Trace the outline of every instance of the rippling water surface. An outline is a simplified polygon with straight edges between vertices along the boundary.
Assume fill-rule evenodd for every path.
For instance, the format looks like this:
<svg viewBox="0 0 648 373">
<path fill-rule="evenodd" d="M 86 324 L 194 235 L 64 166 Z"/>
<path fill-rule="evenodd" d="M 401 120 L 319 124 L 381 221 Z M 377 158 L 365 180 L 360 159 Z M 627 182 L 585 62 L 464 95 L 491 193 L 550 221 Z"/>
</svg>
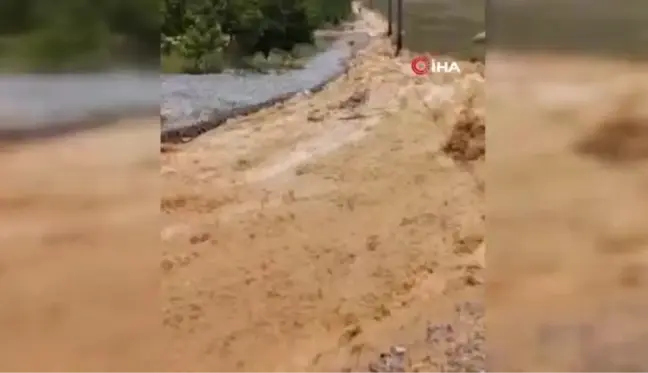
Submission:
<svg viewBox="0 0 648 373">
<path fill-rule="evenodd" d="M 643 0 L 448 0 L 404 0 L 404 42 L 406 47 L 412 50 L 452 55 L 456 58 L 484 57 L 486 46 L 476 46 L 471 41 L 474 34 L 488 28 L 488 48 L 525 52 L 566 52 L 599 56 L 638 59 L 648 59 L 648 1 Z M 386 15 L 388 0 L 364 0 Z"/>
<path fill-rule="evenodd" d="M 474 36 L 485 29 L 486 5 L 486 0 L 404 0 L 403 13 L 404 33 L 404 47 L 417 52 L 430 52 L 435 54 L 448 55 L 454 58 L 464 60 L 472 58 L 485 59 L 485 47 L 471 42 Z M 382 14 L 387 15 L 388 4 L 389 0 L 365 0 L 369 5 L 379 10 Z M 394 12 L 394 23 L 395 21 L 395 6 L 397 1 L 393 0 Z"/>
<path fill-rule="evenodd" d="M 607 57 L 645 60 L 648 56 L 648 1 L 644 0 L 493 0 L 489 1 L 488 16 L 489 46 L 500 49 L 522 51 L 536 51 L 565 52 Z"/>
</svg>

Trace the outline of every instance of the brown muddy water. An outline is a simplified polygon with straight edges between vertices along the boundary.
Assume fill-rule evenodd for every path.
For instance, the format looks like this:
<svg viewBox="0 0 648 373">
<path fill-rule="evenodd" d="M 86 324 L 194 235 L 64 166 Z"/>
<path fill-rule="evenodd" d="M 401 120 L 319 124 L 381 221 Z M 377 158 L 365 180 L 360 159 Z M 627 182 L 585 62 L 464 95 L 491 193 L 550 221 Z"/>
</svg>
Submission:
<svg viewBox="0 0 648 373">
<path fill-rule="evenodd" d="M 450 56 L 457 59 L 466 60 L 473 58 L 484 59 L 485 55 L 485 45 L 477 45 L 471 41 L 474 36 L 485 29 L 486 0 L 405 0 L 403 11 L 404 47 L 410 50 L 418 52 L 429 52 L 433 54 Z M 383 15 L 387 14 L 389 0 L 364 0 L 369 7 L 379 10 Z M 396 0 L 392 0 L 394 21 L 396 17 Z"/>
<path fill-rule="evenodd" d="M 489 49 L 529 52 L 539 51 L 587 55 L 595 57 L 608 57 L 638 60 L 648 60 L 648 1 L 642 0 L 490 0 L 487 9 L 487 19 L 489 38 Z"/>
<path fill-rule="evenodd" d="M 488 49 L 507 51 L 569 53 L 643 60 L 648 58 L 648 2 L 643 0 L 431 0 L 404 0 L 404 45 L 410 50 L 451 56 L 458 59 L 485 58 L 486 46 L 472 43 L 473 36 L 484 29 L 488 31 Z M 368 5 L 386 14 L 389 0 L 365 0 Z M 395 9 L 397 1 L 391 0 Z"/>
</svg>

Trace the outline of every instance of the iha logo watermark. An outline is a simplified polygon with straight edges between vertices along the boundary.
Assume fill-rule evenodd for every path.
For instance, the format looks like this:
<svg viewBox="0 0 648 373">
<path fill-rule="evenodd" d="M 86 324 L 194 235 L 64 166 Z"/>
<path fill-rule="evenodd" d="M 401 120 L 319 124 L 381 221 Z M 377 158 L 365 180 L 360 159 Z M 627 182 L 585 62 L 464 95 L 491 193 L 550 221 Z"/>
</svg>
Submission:
<svg viewBox="0 0 648 373">
<path fill-rule="evenodd" d="M 462 73 L 458 63 L 455 61 L 438 61 L 430 58 L 426 56 L 419 56 L 412 59 L 411 64 L 411 68 L 413 73 L 418 76 L 426 75 L 430 73 Z"/>
</svg>

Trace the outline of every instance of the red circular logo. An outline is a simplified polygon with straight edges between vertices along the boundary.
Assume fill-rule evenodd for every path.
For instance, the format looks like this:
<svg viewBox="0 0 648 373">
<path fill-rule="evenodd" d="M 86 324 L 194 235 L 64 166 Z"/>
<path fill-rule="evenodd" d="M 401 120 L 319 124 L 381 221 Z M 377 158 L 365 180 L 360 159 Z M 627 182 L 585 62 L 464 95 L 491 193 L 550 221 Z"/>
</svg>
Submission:
<svg viewBox="0 0 648 373">
<path fill-rule="evenodd" d="M 424 56 L 419 56 L 414 58 L 413 58 L 411 62 L 411 68 L 414 74 L 419 75 L 419 76 L 424 75 L 428 73 L 430 69 L 430 62 L 428 58 Z"/>
</svg>

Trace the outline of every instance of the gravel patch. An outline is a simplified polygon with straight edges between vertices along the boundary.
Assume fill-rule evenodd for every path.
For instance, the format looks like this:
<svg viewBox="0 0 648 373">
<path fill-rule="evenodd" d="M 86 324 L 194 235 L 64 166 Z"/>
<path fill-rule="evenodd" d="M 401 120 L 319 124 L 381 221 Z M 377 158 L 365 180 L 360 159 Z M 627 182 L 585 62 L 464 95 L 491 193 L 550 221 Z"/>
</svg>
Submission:
<svg viewBox="0 0 648 373">
<path fill-rule="evenodd" d="M 282 101 L 304 91 L 317 91 L 330 81 L 346 71 L 348 62 L 359 49 L 367 45 L 370 38 L 365 32 L 350 32 L 344 34 L 330 49 L 312 58 L 303 69 L 293 70 L 279 74 L 240 73 L 232 72 L 208 75 L 161 75 L 157 73 L 125 72 L 86 74 L 28 74 L 0 75 L 0 138 L 4 140 L 19 140 L 37 137 L 53 136 L 99 126 L 127 117 L 162 114 L 162 139 L 192 137 L 217 126 L 228 118 L 245 114 Z"/>
<path fill-rule="evenodd" d="M 280 74 L 238 73 L 230 72 L 221 74 L 197 75 L 174 74 L 162 76 L 162 120 L 161 129 L 163 142 L 179 142 L 184 138 L 191 138 L 216 127 L 229 118 L 250 113 L 285 100 L 299 93 L 306 91 L 313 92 L 321 89 L 328 82 L 344 73 L 348 69 L 347 63 L 357 51 L 368 44 L 370 37 L 366 32 L 349 32 L 334 43 L 329 50 L 319 54 L 308 61 L 303 69 L 293 70 Z"/>
<path fill-rule="evenodd" d="M 442 324 L 434 323 L 428 324 L 421 339 L 407 345 L 393 345 L 388 351 L 381 353 L 367 365 L 367 370 L 371 372 L 484 372 L 486 363 L 484 306 L 480 303 L 472 302 L 458 303 L 455 308 L 455 317 L 451 322 Z"/>
</svg>

